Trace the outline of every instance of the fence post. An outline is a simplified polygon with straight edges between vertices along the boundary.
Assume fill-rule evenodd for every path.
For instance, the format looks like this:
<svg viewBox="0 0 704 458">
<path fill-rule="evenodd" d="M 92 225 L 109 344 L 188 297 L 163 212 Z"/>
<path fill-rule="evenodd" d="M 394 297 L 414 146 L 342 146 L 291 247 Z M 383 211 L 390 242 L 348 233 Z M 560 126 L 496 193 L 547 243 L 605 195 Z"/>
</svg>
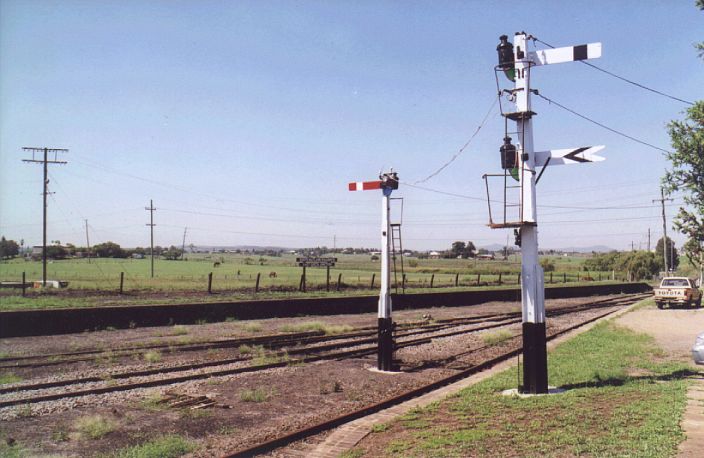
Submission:
<svg viewBox="0 0 704 458">
<path fill-rule="evenodd" d="M 339 290 L 340 292 L 341 284 L 342 273 L 339 273 L 338 275 L 337 286 L 336 288 L 338 292 Z"/>
<path fill-rule="evenodd" d="M 550 278 L 549 282 L 552 283 L 553 283 L 553 272 L 550 272 Z"/>
<path fill-rule="evenodd" d="M 459 273 L 456 273 L 455 278 L 455 287 L 458 287 L 459 285 Z"/>
<path fill-rule="evenodd" d="M 563 283 L 566 283 L 567 281 L 567 274 L 565 273 L 563 273 Z"/>
<path fill-rule="evenodd" d="M 212 294 L 212 282 L 213 274 L 211 271 L 208 275 L 208 294 Z"/>
<path fill-rule="evenodd" d="M 406 275 L 405 272 L 402 276 L 402 289 L 405 294 L 406 282 Z"/>
<path fill-rule="evenodd" d="M 598 281 L 602 281 L 602 275 L 600 271 L 599 274 Z"/>
<path fill-rule="evenodd" d="M 373 273 L 371 280 L 371 284 L 370 289 L 374 289 L 375 275 L 375 273 Z"/>
<path fill-rule="evenodd" d="M 501 272 L 499 273 L 498 284 L 501 285 L 502 283 L 502 274 Z"/>
<path fill-rule="evenodd" d="M 120 272 L 120 279 L 119 294 L 123 294 L 124 276 L 124 272 Z"/>
<path fill-rule="evenodd" d="M 303 270 L 300 282 L 300 285 L 299 290 L 303 292 L 306 292 L 306 266 L 303 266 Z"/>
<path fill-rule="evenodd" d="M 23 271 L 22 274 L 22 295 L 23 297 L 26 296 L 26 272 Z"/>
<path fill-rule="evenodd" d="M 430 288 L 433 288 L 434 278 L 435 275 L 433 273 L 431 276 L 430 284 Z"/>
<path fill-rule="evenodd" d="M 326 266 L 326 289 L 329 293 L 330 289 L 330 266 Z"/>
<path fill-rule="evenodd" d="M 257 293 L 259 289 L 260 281 L 260 279 L 261 273 L 257 273 L 257 275 L 255 287 L 255 293 Z"/>
<path fill-rule="evenodd" d="M 479 272 L 477 275 L 477 286 L 481 285 L 480 284 L 480 279 L 481 275 Z"/>
<path fill-rule="evenodd" d="M 521 281 L 521 272 L 518 272 L 517 277 L 517 284 L 520 285 Z"/>
</svg>

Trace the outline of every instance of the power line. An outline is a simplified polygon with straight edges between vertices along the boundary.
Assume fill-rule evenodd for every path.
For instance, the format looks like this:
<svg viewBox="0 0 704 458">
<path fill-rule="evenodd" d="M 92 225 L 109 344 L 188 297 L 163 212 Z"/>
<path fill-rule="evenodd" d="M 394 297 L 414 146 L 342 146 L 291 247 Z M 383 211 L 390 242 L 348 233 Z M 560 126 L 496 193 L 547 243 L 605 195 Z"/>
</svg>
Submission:
<svg viewBox="0 0 704 458">
<path fill-rule="evenodd" d="M 500 98 L 501 97 L 497 95 L 494 99 L 492 104 L 489 110 L 488 110 L 480 124 L 472 135 L 467 141 L 448 161 L 435 171 L 426 177 L 413 183 L 416 184 L 423 183 L 434 177 L 440 173 L 460 156 L 473 140 L 479 132 L 484 126 L 490 115 L 493 111 L 496 105 Z"/>
<path fill-rule="evenodd" d="M 539 93 L 538 90 L 533 89 L 532 92 L 539 97 L 573 114 L 594 124 L 619 135 L 641 144 L 663 152 L 667 154 L 671 154 L 671 152 L 659 147 L 638 139 L 622 132 L 614 129 L 577 112 Z"/>
<path fill-rule="evenodd" d="M 589 66 L 608 75 L 616 78 L 640 88 L 665 97 L 690 105 L 694 105 L 694 102 L 693 102 L 676 97 L 649 87 L 634 81 L 611 72 L 591 63 L 582 60 L 578 61 L 585 65 Z M 534 41 L 539 42 L 549 47 L 554 49 L 555 47 L 533 36 L 529 37 Z"/>
</svg>

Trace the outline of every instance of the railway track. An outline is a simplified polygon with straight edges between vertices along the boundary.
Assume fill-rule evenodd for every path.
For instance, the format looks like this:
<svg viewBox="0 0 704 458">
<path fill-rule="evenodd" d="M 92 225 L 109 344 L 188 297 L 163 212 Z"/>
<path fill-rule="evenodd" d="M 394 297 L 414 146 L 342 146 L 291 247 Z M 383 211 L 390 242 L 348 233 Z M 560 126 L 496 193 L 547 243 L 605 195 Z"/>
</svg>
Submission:
<svg viewBox="0 0 704 458">
<path fill-rule="evenodd" d="M 171 353 L 178 352 L 190 352 L 206 350 L 234 348 L 244 345 L 251 346 L 261 345 L 267 348 L 282 348 L 293 345 L 376 335 L 376 326 L 359 327 L 353 332 L 329 335 L 321 331 L 312 331 L 227 339 L 216 339 L 192 343 L 173 341 L 158 343 L 132 345 L 109 350 L 103 349 L 89 349 L 74 351 L 32 355 L 4 357 L 0 362 L 0 369 L 34 368 L 38 367 L 64 365 L 74 363 L 92 361 L 105 355 L 115 358 L 129 357 L 147 350 L 167 350 Z M 520 312 L 510 312 L 508 313 L 486 314 L 470 317 L 436 320 L 431 323 L 417 322 L 402 323 L 398 329 L 413 327 L 429 329 L 439 329 L 458 325 L 520 316 Z M 604 299 L 586 303 L 582 306 L 596 306 L 603 302 L 620 299 Z"/>
<path fill-rule="evenodd" d="M 349 422 L 380 411 L 435 390 L 487 369 L 499 363 L 514 357 L 522 352 L 522 347 L 520 346 L 502 354 L 458 371 L 451 375 L 368 406 L 321 422 L 266 441 L 247 448 L 235 450 L 224 455 L 223 458 L 242 458 L 255 456 L 267 453 L 295 442 L 324 432 Z M 547 340 L 549 341 L 585 325 L 601 319 L 614 313 L 619 310 L 609 310 L 548 335 Z M 630 305 L 650 295 L 633 295 L 629 301 Z M 462 354 L 472 353 L 480 349 L 474 349 Z"/>
<path fill-rule="evenodd" d="M 211 342 L 210 344 L 225 344 L 235 347 L 247 342 L 257 342 L 269 349 L 260 361 L 239 355 L 233 358 L 222 359 L 135 371 L 127 371 L 90 377 L 85 377 L 40 383 L 16 385 L 0 389 L 0 394 L 12 394 L 13 398 L 0 401 L 1 408 L 76 397 L 167 385 L 182 382 L 283 367 L 293 364 L 367 356 L 376 353 L 376 329 L 367 328 L 356 332 L 332 336 L 312 335 L 308 334 L 261 336 L 249 339 L 231 339 L 227 342 Z M 488 329 L 507 326 L 521 322 L 520 313 L 503 313 L 456 319 L 441 320 L 435 323 L 401 327 L 396 332 L 397 348 L 426 344 L 434 339 L 482 331 Z M 632 303 L 644 295 L 633 295 L 607 299 L 547 311 L 549 316 L 558 316 L 591 309 L 616 307 Z M 35 393 L 39 391 L 66 386 L 64 391 L 48 393 Z M 87 387 L 81 385 L 96 383 L 104 385 Z M 466 352 L 462 356 L 482 349 L 477 348 Z M 116 379 L 125 383 L 115 383 Z"/>
</svg>

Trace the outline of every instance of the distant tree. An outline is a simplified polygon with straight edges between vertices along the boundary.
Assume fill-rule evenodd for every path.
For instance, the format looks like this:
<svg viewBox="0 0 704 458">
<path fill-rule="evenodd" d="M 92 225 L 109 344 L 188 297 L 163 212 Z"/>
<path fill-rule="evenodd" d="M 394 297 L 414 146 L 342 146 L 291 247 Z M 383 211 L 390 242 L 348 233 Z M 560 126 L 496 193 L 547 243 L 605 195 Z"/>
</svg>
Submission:
<svg viewBox="0 0 704 458">
<path fill-rule="evenodd" d="M 472 258 L 476 256 L 476 253 L 477 249 L 473 242 L 472 241 L 468 241 L 466 245 L 464 255 L 465 253 L 465 257 Z"/>
<path fill-rule="evenodd" d="M 479 250 L 478 248 L 477 254 L 481 255 L 488 254 L 489 254 L 489 252 L 488 250 L 484 248 L 480 248 Z"/>
<path fill-rule="evenodd" d="M 615 266 L 617 270 L 625 271 L 629 272 L 632 280 L 640 280 L 652 278 L 653 275 L 657 274 L 659 267 L 654 253 L 646 251 L 630 251 L 621 253 Z"/>
<path fill-rule="evenodd" d="M 447 257 L 451 257 L 455 258 L 460 256 L 464 256 L 467 246 L 466 248 L 466 243 L 462 241 L 456 241 L 452 243 L 452 244 Z"/>
<path fill-rule="evenodd" d="M 687 237 L 683 250 L 685 255 L 694 266 L 699 266 L 704 255 L 704 117 L 704 100 L 698 100 L 694 105 L 687 109 L 685 119 L 681 121 L 676 119 L 668 124 L 668 133 L 674 150 L 666 155 L 671 164 L 671 169 L 667 171 L 663 179 L 664 188 L 669 193 L 677 191 L 682 192 L 685 205 L 681 207 L 674 221 L 675 228 Z M 695 43 L 699 58 L 704 59 L 704 42 Z M 704 10 L 704 0 L 696 0 L 695 5 L 699 10 Z"/>
<path fill-rule="evenodd" d="M 104 243 L 95 245 L 93 247 L 93 251 L 97 257 L 106 258 L 123 258 L 127 256 L 127 252 L 121 248 L 119 244 L 109 241 Z"/>
<path fill-rule="evenodd" d="M 3 235 L 0 239 L 0 259 L 8 259 L 13 258 L 19 254 L 19 245 L 13 240 L 7 240 Z"/>
<path fill-rule="evenodd" d="M 145 255 L 147 251 L 142 247 L 137 247 L 132 250 L 132 251 L 134 254 Z"/>
<path fill-rule="evenodd" d="M 180 258 L 182 254 L 183 253 L 181 249 L 176 247 L 172 245 L 166 250 L 162 251 L 161 256 L 165 258 L 167 260 L 176 260 Z"/>
<path fill-rule="evenodd" d="M 584 269 L 588 271 L 610 271 L 616 269 L 616 263 L 620 255 L 620 253 L 616 251 L 614 251 L 607 253 L 598 253 L 594 254 L 591 258 L 586 259 L 584 263 Z"/>
<path fill-rule="evenodd" d="M 61 259 L 66 259 L 68 252 L 66 248 L 58 244 L 54 245 L 50 245 L 46 247 L 47 258 L 56 260 Z"/>
<path fill-rule="evenodd" d="M 679 264 L 679 256 L 678 251 L 673 241 L 667 236 L 667 241 L 665 245 L 666 249 L 667 259 L 667 265 L 670 270 L 676 270 Z M 665 268 L 663 256 L 663 238 L 660 238 L 657 243 L 655 250 L 655 259 L 657 263 L 660 270 L 664 271 Z"/>
</svg>

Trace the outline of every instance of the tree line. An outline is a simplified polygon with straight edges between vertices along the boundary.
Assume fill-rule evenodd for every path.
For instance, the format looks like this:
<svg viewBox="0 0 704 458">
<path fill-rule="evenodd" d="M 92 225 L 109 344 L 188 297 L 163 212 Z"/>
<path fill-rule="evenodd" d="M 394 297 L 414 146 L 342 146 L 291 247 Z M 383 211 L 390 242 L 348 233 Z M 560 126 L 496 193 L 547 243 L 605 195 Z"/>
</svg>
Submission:
<svg viewBox="0 0 704 458">
<path fill-rule="evenodd" d="M 123 248 L 117 243 L 110 241 L 103 243 L 97 244 L 89 248 L 78 246 L 68 243 L 63 245 L 57 240 L 46 246 L 47 259 L 58 260 L 75 257 L 120 258 L 128 258 L 134 255 L 151 256 L 151 251 L 149 247 L 146 248 L 138 247 L 130 249 Z M 20 255 L 20 244 L 13 240 L 7 240 L 3 235 L 0 239 L 0 259 L 11 259 Z M 184 253 L 182 249 L 172 245 L 168 247 L 154 246 L 154 255 L 169 260 L 173 260 L 182 259 Z"/>
</svg>

